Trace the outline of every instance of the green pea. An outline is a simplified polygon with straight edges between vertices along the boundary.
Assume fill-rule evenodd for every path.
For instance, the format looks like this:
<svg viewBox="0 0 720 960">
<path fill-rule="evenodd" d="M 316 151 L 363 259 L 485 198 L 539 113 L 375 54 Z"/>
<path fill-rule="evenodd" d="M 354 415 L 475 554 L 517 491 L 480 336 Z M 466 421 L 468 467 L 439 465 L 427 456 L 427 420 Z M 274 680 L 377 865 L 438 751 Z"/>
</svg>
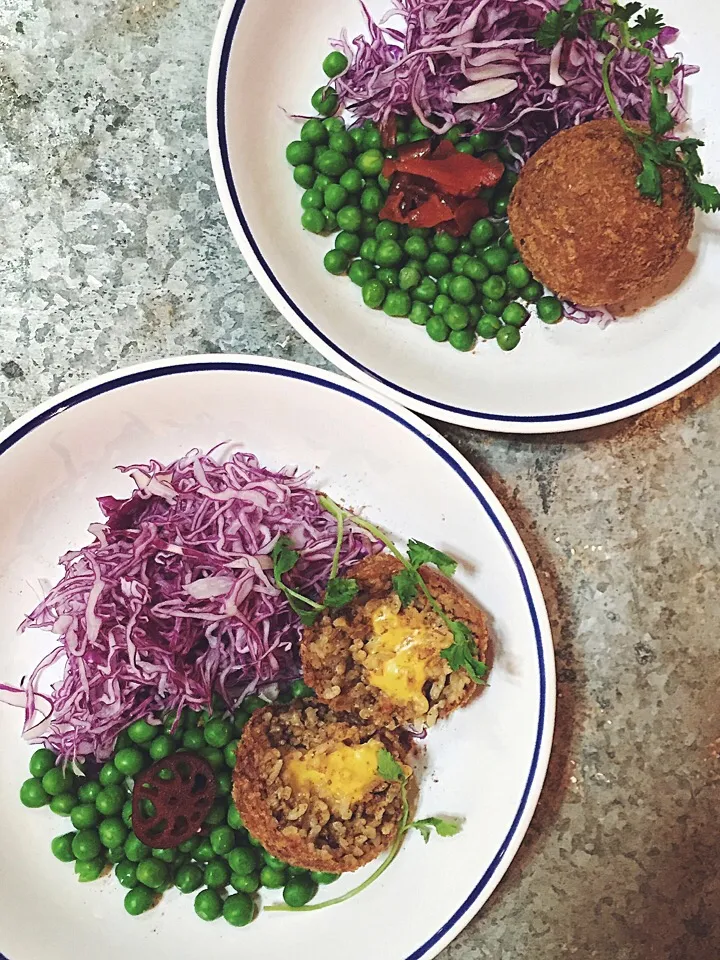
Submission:
<svg viewBox="0 0 720 960">
<path fill-rule="evenodd" d="M 477 283 L 482 283 L 488 279 L 491 273 L 483 262 L 475 257 L 469 256 L 463 265 L 462 272 L 465 276 Z"/>
<path fill-rule="evenodd" d="M 443 342 L 447 340 L 450 333 L 450 329 L 441 316 L 433 315 L 427 321 L 426 330 L 429 337 L 436 342 Z"/>
<path fill-rule="evenodd" d="M 415 324 L 424 326 L 432 315 L 431 307 L 425 303 L 416 301 L 413 304 L 408 318 Z"/>
<path fill-rule="evenodd" d="M 337 211 L 337 223 L 341 230 L 351 232 L 356 232 L 361 229 L 362 221 L 362 214 L 359 208 L 351 205 L 346 205 Z"/>
<path fill-rule="evenodd" d="M 502 238 L 500 242 L 502 247 L 512 254 L 517 253 L 517 248 L 515 244 L 513 235 L 509 230 Z"/>
<path fill-rule="evenodd" d="M 451 273 L 448 273 L 438 278 L 438 292 L 447 296 L 450 294 L 450 286 L 453 276 Z"/>
<path fill-rule="evenodd" d="M 121 816 L 123 822 L 128 828 L 132 828 L 132 801 L 128 801 L 123 804 Z"/>
<path fill-rule="evenodd" d="M 506 218 L 510 199 L 508 195 L 502 195 L 495 198 L 493 202 L 493 211 L 496 217 Z"/>
<path fill-rule="evenodd" d="M 363 241 L 360 248 L 360 257 L 373 263 L 375 263 L 378 246 L 378 241 L 373 238 L 368 238 Z"/>
<path fill-rule="evenodd" d="M 106 867 L 107 863 L 104 857 L 97 857 L 88 861 L 82 861 L 78 860 L 75 864 L 74 870 L 79 882 L 84 883 L 89 882 L 93 882 L 99 879 Z"/>
<path fill-rule="evenodd" d="M 412 303 L 410 296 L 407 292 L 400 290 L 389 290 L 385 299 L 383 306 L 384 312 L 391 317 L 408 317 L 411 309 Z"/>
<path fill-rule="evenodd" d="M 269 889 L 281 889 L 285 885 L 287 877 L 285 870 L 277 870 L 269 866 L 264 866 L 260 873 L 260 877 L 261 885 Z"/>
<path fill-rule="evenodd" d="M 74 806 L 70 815 L 71 821 L 74 827 L 78 830 L 82 830 L 94 827 L 98 824 L 100 818 L 95 805 L 85 804 Z"/>
<path fill-rule="evenodd" d="M 398 131 L 396 135 L 396 144 L 398 147 L 403 145 L 409 142 L 409 134 L 403 131 Z"/>
<path fill-rule="evenodd" d="M 485 297 L 482 302 L 483 313 L 495 315 L 499 317 L 507 304 L 506 300 L 498 300 Z"/>
<path fill-rule="evenodd" d="M 497 137 L 495 134 L 488 131 L 482 131 L 469 137 L 469 141 L 478 153 L 485 152 L 497 144 Z"/>
<path fill-rule="evenodd" d="M 506 277 L 508 282 L 517 288 L 524 288 L 532 281 L 532 276 L 526 266 L 521 263 L 510 263 L 506 271 Z"/>
<path fill-rule="evenodd" d="M 385 200 L 381 190 L 377 187 L 368 186 L 363 190 L 360 201 L 362 209 L 368 213 L 374 214 L 379 212 L 384 205 Z"/>
<path fill-rule="evenodd" d="M 510 263 L 510 254 L 500 246 L 494 245 L 488 247 L 482 251 L 481 258 L 491 273 L 498 274 L 504 273 L 507 269 Z"/>
<path fill-rule="evenodd" d="M 500 276 L 496 275 L 492 275 L 483 283 L 481 288 L 484 297 L 494 300 L 500 300 L 505 296 L 507 289 L 506 281 Z"/>
<path fill-rule="evenodd" d="M 438 278 L 450 272 L 451 266 L 449 258 L 444 254 L 435 250 L 427 257 L 427 272 L 433 277 Z"/>
<path fill-rule="evenodd" d="M 366 238 L 374 237 L 379 223 L 378 217 L 374 214 L 364 213 L 360 230 L 362 236 Z"/>
<path fill-rule="evenodd" d="M 328 132 L 319 118 L 311 118 L 304 123 L 301 129 L 300 139 L 310 144 L 314 147 L 327 143 L 328 137 Z"/>
<path fill-rule="evenodd" d="M 167 849 L 157 848 L 152 850 L 152 857 L 153 857 L 167 864 L 174 864 L 178 859 L 178 852 L 174 849 Z"/>
<path fill-rule="evenodd" d="M 73 794 L 67 793 L 63 793 L 55 796 L 51 798 L 49 803 L 50 809 L 55 815 L 66 817 L 70 816 L 77 805 L 77 799 Z"/>
<path fill-rule="evenodd" d="M 382 136 L 379 130 L 374 124 L 371 123 L 364 128 L 363 142 L 363 146 L 366 151 L 373 149 L 378 149 L 382 148 Z"/>
<path fill-rule="evenodd" d="M 95 803 L 99 795 L 103 789 L 102 785 L 96 780 L 88 780 L 83 782 L 78 789 L 78 800 L 82 803 Z"/>
<path fill-rule="evenodd" d="M 227 855 L 227 860 L 232 872 L 236 874 L 249 874 L 255 872 L 258 866 L 258 858 L 252 849 L 247 847 L 236 847 Z"/>
<path fill-rule="evenodd" d="M 266 850 L 264 850 L 262 856 L 264 863 L 273 869 L 278 870 L 288 870 L 288 864 L 284 861 L 274 856 Z"/>
<path fill-rule="evenodd" d="M 474 348 L 476 341 L 475 333 L 469 326 L 468 328 L 452 330 L 449 336 L 449 343 L 456 349 L 461 352 L 469 352 Z"/>
<path fill-rule="evenodd" d="M 98 829 L 100 839 L 104 846 L 108 848 L 117 848 L 123 846 L 128 836 L 128 830 L 120 818 L 108 818 L 101 823 Z"/>
<path fill-rule="evenodd" d="M 528 302 L 536 302 L 543 296 L 544 290 L 543 285 L 535 281 L 531 281 L 528 285 L 521 290 L 521 298 Z"/>
<path fill-rule="evenodd" d="M 262 709 L 268 706 L 268 702 L 257 695 L 249 695 L 243 702 L 243 707 L 251 714 L 257 710 Z"/>
<path fill-rule="evenodd" d="M 355 144 L 351 136 L 345 130 L 331 134 L 328 145 L 330 149 L 346 156 L 352 155 L 356 149 Z"/>
<path fill-rule="evenodd" d="M 244 874 L 231 873 L 230 884 L 236 891 L 251 894 L 257 892 L 260 887 L 260 875 L 256 872 Z"/>
<path fill-rule="evenodd" d="M 415 133 L 410 136 L 410 142 L 418 142 L 430 139 L 431 137 L 431 132 L 430 131 L 423 133 Z"/>
<path fill-rule="evenodd" d="M 339 104 L 339 100 L 337 94 L 331 87 L 324 86 L 317 89 L 312 96 L 311 103 L 314 110 L 319 114 L 327 117 L 336 113 Z"/>
<path fill-rule="evenodd" d="M 314 881 L 322 885 L 327 885 L 335 882 L 340 878 L 340 874 L 325 872 L 312 871 L 310 875 Z"/>
<path fill-rule="evenodd" d="M 120 884 L 127 889 L 132 889 L 136 887 L 138 883 L 137 874 L 137 865 L 126 859 L 117 864 L 115 870 L 115 875 Z"/>
<path fill-rule="evenodd" d="M 139 745 L 144 745 L 150 743 L 159 733 L 160 727 L 151 725 L 145 720 L 139 720 L 130 725 L 127 732 L 132 742 Z"/>
<path fill-rule="evenodd" d="M 318 234 L 322 233 L 326 228 L 326 219 L 321 210 L 315 209 L 306 209 L 301 218 L 301 223 L 304 229 L 311 233 Z M 194 730 L 187 730 L 183 738 L 183 745 L 189 750 L 193 750 L 197 747 L 191 747 L 185 742 L 190 735 L 200 734 L 200 742 L 203 742 L 202 732 Z"/>
<path fill-rule="evenodd" d="M 314 209 L 321 210 L 324 205 L 324 197 L 322 192 L 314 187 L 310 189 L 306 190 L 301 199 L 301 207 L 305 210 Z"/>
<path fill-rule="evenodd" d="M 470 316 L 469 311 L 466 306 L 458 303 L 452 303 L 443 316 L 445 323 L 454 331 L 458 331 L 467 328 L 470 322 Z"/>
<path fill-rule="evenodd" d="M 95 804 L 99 813 L 104 816 L 109 817 L 113 817 L 122 814 L 124 806 L 127 801 L 127 792 L 122 786 L 116 785 L 112 785 L 103 789 L 98 795 Z"/>
<path fill-rule="evenodd" d="M 449 292 L 451 297 L 457 302 L 461 304 L 470 304 L 475 298 L 476 294 L 476 290 L 475 286 L 471 280 L 463 275 L 452 277 Z"/>
<path fill-rule="evenodd" d="M 304 906 L 315 897 L 318 891 L 318 884 L 309 876 L 298 876 L 290 879 L 285 886 L 283 892 L 283 898 L 286 904 L 291 907 L 296 908 Z"/>
<path fill-rule="evenodd" d="M 499 330 L 496 337 L 498 344 L 503 351 L 510 351 L 516 348 L 520 341 L 521 337 L 520 331 L 517 327 L 505 325 Z"/>
<path fill-rule="evenodd" d="M 439 294 L 436 298 L 433 304 L 433 313 L 438 316 L 444 316 L 452 304 L 451 298 L 444 294 Z"/>
<path fill-rule="evenodd" d="M 235 830 L 239 830 L 244 828 L 244 824 L 241 816 L 234 803 L 230 802 L 228 811 L 227 818 L 228 826 Z"/>
<path fill-rule="evenodd" d="M 459 274 L 463 273 L 463 269 L 466 262 L 470 259 L 468 254 L 459 253 L 453 258 L 451 266 L 454 273 Z"/>
<path fill-rule="evenodd" d="M 312 145 L 304 141 L 298 140 L 290 143 L 286 150 L 286 160 L 294 167 L 302 164 L 307 165 L 313 161 L 314 153 Z"/>
<path fill-rule="evenodd" d="M 215 853 L 208 838 L 204 838 L 195 851 L 195 858 L 198 862 L 203 863 L 209 862 L 211 860 L 215 857 Z"/>
<path fill-rule="evenodd" d="M 108 848 L 107 853 L 107 859 L 112 864 L 117 864 L 125 859 L 124 846 Z"/>
<path fill-rule="evenodd" d="M 401 246 L 394 240 L 388 239 L 379 243 L 376 252 L 376 263 L 381 267 L 393 267 L 398 265 L 403 259 L 403 251 Z"/>
<path fill-rule="evenodd" d="M 327 132 L 329 136 L 336 133 L 342 132 L 346 129 L 344 120 L 338 116 L 327 117 L 321 121 L 323 126 Z"/>
<path fill-rule="evenodd" d="M 475 151 L 472 144 L 467 140 L 460 142 L 456 144 L 456 148 L 457 152 L 466 154 L 473 155 Z M 451 340 L 452 343 L 452 337 Z"/>
<path fill-rule="evenodd" d="M 324 232 L 331 234 L 337 232 L 339 228 L 337 221 L 336 214 L 328 208 L 324 206 L 322 213 L 325 219 L 325 227 Z"/>
<path fill-rule="evenodd" d="M 234 849 L 236 845 L 236 838 L 233 830 L 227 826 L 221 825 L 212 830 L 209 837 L 211 846 L 214 852 L 220 856 L 224 856 Z"/>
<path fill-rule="evenodd" d="M 226 799 L 222 798 L 218 798 L 214 802 L 210 810 L 205 819 L 205 823 L 212 826 L 220 825 L 226 821 L 228 809 L 228 803 Z"/>
<path fill-rule="evenodd" d="M 341 52 L 336 50 L 327 55 L 323 62 L 322 67 L 326 75 L 331 79 L 340 75 L 347 69 L 349 62 L 347 57 Z"/>
<path fill-rule="evenodd" d="M 126 894 L 124 901 L 125 911 L 132 916 L 138 916 L 150 910 L 155 905 L 156 895 L 154 892 L 143 886 L 137 886 Z"/>
<path fill-rule="evenodd" d="M 311 688 L 301 679 L 291 681 L 290 688 L 293 698 L 310 698 L 315 696 L 315 691 Z"/>
<path fill-rule="evenodd" d="M 102 848 L 101 842 L 97 831 L 92 829 L 82 829 L 74 837 L 72 843 L 72 850 L 74 855 L 77 860 L 88 861 L 92 860 L 99 856 Z"/>
<path fill-rule="evenodd" d="M 417 115 L 412 115 L 410 123 L 409 131 L 411 134 L 424 133 L 429 133 L 431 132 Z"/>
<path fill-rule="evenodd" d="M 116 768 L 112 762 L 107 762 L 101 769 L 99 775 L 99 782 L 103 787 L 122 784 L 126 777 Z"/>
<path fill-rule="evenodd" d="M 381 307 L 385 300 L 387 291 L 384 285 L 377 279 L 371 279 L 364 284 L 362 288 L 362 297 L 365 305 L 373 309 L 377 309 Z"/>
<path fill-rule="evenodd" d="M 437 232 L 433 239 L 433 245 L 435 250 L 446 255 L 455 254 L 458 250 L 460 241 L 456 238 L 447 233 L 441 232 Z"/>
<path fill-rule="evenodd" d="M 76 785 L 76 777 L 69 768 L 64 771 L 61 767 L 52 767 L 43 777 L 41 783 L 44 791 L 51 796 L 56 796 L 60 794 L 73 792 Z"/>
<path fill-rule="evenodd" d="M 459 251 L 471 257 L 475 255 L 475 248 L 469 238 L 468 236 L 463 239 L 461 239 L 460 244 Z"/>
<path fill-rule="evenodd" d="M 224 749 L 224 758 L 226 766 L 231 770 L 234 770 L 236 762 L 236 758 L 239 741 L 238 739 L 232 739 Z"/>
<path fill-rule="evenodd" d="M 500 319 L 496 316 L 489 314 L 485 314 L 477 321 L 477 332 L 480 337 L 486 340 L 494 339 L 502 326 Z"/>
<path fill-rule="evenodd" d="M 51 770 L 56 766 L 57 758 L 54 752 L 45 748 L 41 748 L 34 752 L 29 762 L 29 771 L 34 778 L 41 779 Z"/>
<path fill-rule="evenodd" d="M 390 240 L 398 240 L 400 233 L 400 229 L 399 225 L 387 220 L 381 220 L 378 224 L 375 231 L 375 239 L 379 242 Z"/>
<path fill-rule="evenodd" d="M 356 158 L 355 165 L 362 175 L 366 177 L 377 177 L 382 171 L 385 162 L 385 158 L 382 152 L 378 149 L 367 149 Z"/>
<path fill-rule="evenodd" d="M 149 858 L 151 854 L 150 848 L 143 843 L 134 833 L 130 833 L 124 845 L 125 853 L 128 860 L 134 863 L 139 863 Z"/>
<path fill-rule="evenodd" d="M 149 746 L 149 753 L 152 760 L 157 761 L 164 759 L 172 755 L 175 750 L 175 743 L 169 735 L 165 734 L 157 737 Z"/>
<path fill-rule="evenodd" d="M 370 280 L 374 278 L 375 274 L 375 269 L 372 263 L 362 259 L 352 261 L 348 270 L 348 275 L 351 281 L 357 285 L 362 287 Z"/>
<path fill-rule="evenodd" d="M 408 256 L 418 260 L 425 261 L 430 254 L 430 249 L 428 243 L 423 237 L 411 236 L 406 241 L 404 247 L 405 252 Z"/>
<path fill-rule="evenodd" d="M 539 318 L 544 322 L 548 324 L 555 324 L 563 317 L 563 307 L 561 302 L 556 298 L 552 296 L 543 296 L 537 303 L 537 310 Z"/>
<path fill-rule="evenodd" d="M 75 860 L 75 856 L 72 849 L 72 843 L 75 836 L 74 831 L 54 838 L 51 843 L 51 849 L 53 856 L 61 862 L 68 863 Z"/>
<path fill-rule="evenodd" d="M 324 264 L 325 268 L 330 274 L 338 276 L 344 274 L 347 270 L 349 263 L 349 256 L 341 250 L 334 249 L 327 252 L 324 257 Z"/>
<path fill-rule="evenodd" d="M 139 863 L 137 867 L 137 877 L 138 883 L 142 884 L 152 890 L 159 890 L 165 886 L 168 881 L 169 875 L 168 868 L 164 863 L 153 858 L 148 858 Z"/>
<path fill-rule="evenodd" d="M 335 248 L 344 252 L 349 257 L 355 257 L 361 252 L 362 248 L 360 237 L 355 233 L 345 231 L 341 231 L 337 236 L 335 240 Z"/>
<path fill-rule="evenodd" d="M 321 173 L 331 177 L 339 177 L 348 169 L 348 160 L 341 152 L 327 148 L 315 161 L 316 169 Z"/>
<path fill-rule="evenodd" d="M 422 279 L 422 275 L 416 268 L 407 266 L 399 270 L 399 288 L 404 291 L 409 291 L 417 287 L 420 283 Z"/>
<path fill-rule="evenodd" d="M 255 837 L 249 834 L 248 839 L 249 844 L 255 848 L 261 851 L 261 856 L 264 852 L 264 848 L 261 841 Z"/>
<path fill-rule="evenodd" d="M 339 180 L 339 185 L 351 194 L 357 194 L 361 192 L 365 186 L 365 182 L 361 173 L 357 168 L 350 168 L 342 174 Z"/>
<path fill-rule="evenodd" d="M 195 892 L 202 885 L 203 879 L 203 872 L 200 867 L 193 863 L 181 866 L 176 873 L 175 878 L 175 886 L 184 894 L 189 894 Z"/>
<path fill-rule="evenodd" d="M 516 302 L 512 302 L 503 310 L 502 319 L 505 324 L 516 327 L 521 327 L 525 325 L 529 318 L 529 311 L 521 304 Z"/>
<path fill-rule="evenodd" d="M 469 305 L 468 309 L 470 313 L 471 322 L 476 325 L 484 314 L 481 305 L 476 302 Z"/>
<path fill-rule="evenodd" d="M 138 748 L 126 748 L 118 752 L 114 759 L 114 763 L 117 769 L 126 777 L 133 777 L 140 773 L 146 764 L 145 756 Z"/>
<path fill-rule="evenodd" d="M 313 185 L 314 189 L 318 190 L 322 194 L 324 194 L 324 191 L 329 184 L 333 182 L 330 178 L 323 174 L 317 174 L 315 181 Z"/>
<path fill-rule="evenodd" d="M 427 304 L 432 304 L 436 298 L 438 293 L 438 286 L 435 280 L 430 277 L 425 277 L 413 292 L 414 299 Z"/>
<path fill-rule="evenodd" d="M 338 184 L 334 183 L 330 183 L 325 189 L 324 194 L 324 206 L 335 212 L 339 211 L 347 203 L 349 195 L 347 190 Z"/>
<path fill-rule="evenodd" d="M 494 238 L 494 230 L 492 225 L 488 219 L 481 219 L 475 223 L 470 233 L 470 239 L 474 246 L 480 248 L 486 247 Z"/>
<path fill-rule="evenodd" d="M 230 870 L 225 860 L 217 858 L 208 862 L 204 871 L 204 882 L 208 887 L 215 888 L 221 888 L 226 886 L 230 879 Z"/>
</svg>

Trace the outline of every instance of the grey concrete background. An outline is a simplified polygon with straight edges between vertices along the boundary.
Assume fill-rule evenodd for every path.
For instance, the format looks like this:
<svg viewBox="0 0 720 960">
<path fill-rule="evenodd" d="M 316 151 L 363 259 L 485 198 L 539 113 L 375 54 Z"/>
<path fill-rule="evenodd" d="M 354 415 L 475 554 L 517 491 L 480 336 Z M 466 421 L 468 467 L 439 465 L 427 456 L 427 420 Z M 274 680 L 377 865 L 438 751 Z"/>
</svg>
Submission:
<svg viewBox="0 0 720 960">
<path fill-rule="evenodd" d="M 571 437 L 504 439 L 460 429 L 439 427 L 478 467 L 505 503 L 528 544 L 544 587 L 555 627 L 559 678 L 559 718 L 551 774 L 528 839 L 490 904 L 445 954 L 446 960 L 558 960 L 564 956 L 602 960 L 717 960 L 720 956 L 720 716 L 718 711 L 720 458 L 720 377 L 715 376 L 678 401 L 625 424 Z M 0 418 L 6 423 L 58 390 L 98 373 L 148 358 L 199 352 L 248 351 L 325 365 L 277 314 L 245 267 L 223 218 L 212 181 L 204 130 L 205 72 L 219 4 L 213 0 L 0 0 Z"/>
</svg>

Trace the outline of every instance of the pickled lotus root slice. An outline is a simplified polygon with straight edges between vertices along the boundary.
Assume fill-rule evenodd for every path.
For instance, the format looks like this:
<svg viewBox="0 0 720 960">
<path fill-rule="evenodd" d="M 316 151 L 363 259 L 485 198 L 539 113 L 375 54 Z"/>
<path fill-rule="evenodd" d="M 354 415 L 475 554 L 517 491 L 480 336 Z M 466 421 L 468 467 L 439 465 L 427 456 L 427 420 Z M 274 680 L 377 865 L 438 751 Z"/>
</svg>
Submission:
<svg viewBox="0 0 720 960">
<path fill-rule="evenodd" d="M 157 849 L 174 849 L 195 835 L 200 829 L 216 797 L 216 781 L 211 767 L 202 757 L 188 753 L 180 753 L 156 762 L 143 774 L 136 778 L 133 793 L 133 829 L 138 838 L 149 847 Z"/>
</svg>

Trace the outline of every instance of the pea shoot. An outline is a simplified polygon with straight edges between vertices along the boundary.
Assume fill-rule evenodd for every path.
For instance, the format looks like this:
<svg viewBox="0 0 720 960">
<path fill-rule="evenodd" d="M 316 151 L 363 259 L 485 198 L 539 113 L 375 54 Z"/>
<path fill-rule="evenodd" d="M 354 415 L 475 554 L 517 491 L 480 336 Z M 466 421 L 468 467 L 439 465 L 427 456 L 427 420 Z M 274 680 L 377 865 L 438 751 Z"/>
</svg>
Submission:
<svg viewBox="0 0 720 960">
<path fill-rule="evenodd" d="M 603 63 L 603 86 L 611 111 L 633 145 L 642 163 L 642 169 L 637 178 L 637 185 L 641 195 L 663 205 L 661 167 L 669 167 L 683 171 L 691 202 L 706 213 L 720 210 L 720 191 L 714 186 L 700 181 L 704 171 L 698 150 L 705 145 L 702 141 L 691 138 L 680 140 L 666 139 L 677 124 L 669 108 L 668 88 L 679 66 L 678 59 L 671 59 L 660 65 L 649 43 L 659 37 L 665 25 L 662 14 L 655 8 L 643 9 L 641 2 L 620 3 L 616 0 L 610 0 L 610 9 L 585 8 L 583 0 L 568 0 L 561 8 L 548 13 L 536 36 L 538 46 L 552 50 L 562 39 L 573 40 L 583 34 L 603 44 L 609 44 Z M 626 121 L 612 89 L 611 68 L 614 61 L 625 50 L 646 58 L 649 62 L 648 80 L 650 89 L 649 133 L 638 129 Z"/>
</svg>

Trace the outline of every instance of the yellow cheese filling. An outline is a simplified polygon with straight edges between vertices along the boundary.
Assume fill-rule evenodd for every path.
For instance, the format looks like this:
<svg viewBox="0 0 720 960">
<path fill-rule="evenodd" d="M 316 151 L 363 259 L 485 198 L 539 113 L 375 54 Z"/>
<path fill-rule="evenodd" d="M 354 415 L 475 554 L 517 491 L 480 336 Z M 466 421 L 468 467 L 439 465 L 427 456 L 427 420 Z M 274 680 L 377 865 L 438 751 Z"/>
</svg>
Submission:
<svg viewBox="0 0 720 960">
<path fill-rule="evenodd" d="M 289 759 L 285 766 L 286 779 L 296 792 L 313 794 L 328 802 L 351 804 L 361 801 L 381 780 L 378 773 L 378 753 L 382 746 L 378 740 L 371 740 L 364 744 L 357 746 L 342 744 L 307 751 L 300 756 Z"/>
</svg>

